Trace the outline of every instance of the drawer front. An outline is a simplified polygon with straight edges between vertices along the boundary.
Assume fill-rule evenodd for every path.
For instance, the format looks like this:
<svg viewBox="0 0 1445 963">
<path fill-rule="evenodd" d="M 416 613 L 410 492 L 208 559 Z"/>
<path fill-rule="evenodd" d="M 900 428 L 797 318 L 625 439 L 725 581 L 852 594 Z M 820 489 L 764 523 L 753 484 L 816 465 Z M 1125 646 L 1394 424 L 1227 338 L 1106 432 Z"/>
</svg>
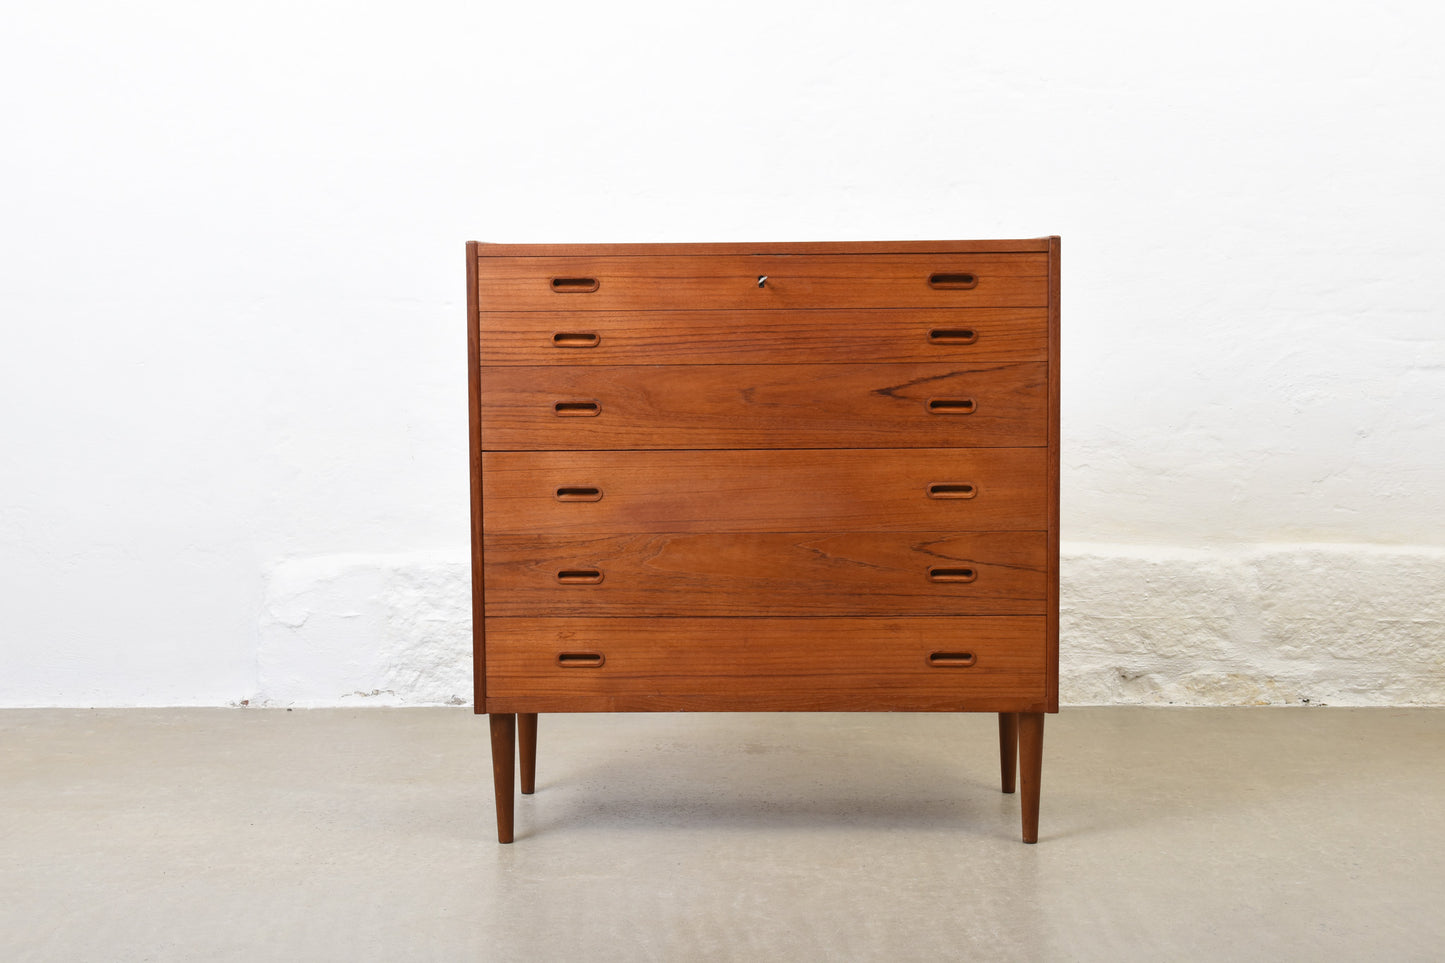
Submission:
<svg viewBox="0 0 1445 963">
<path fill-rule="evenodd" d="M 480 314 L 480 363 L 486 365 L 722 364 L 769 363 L 787 364 L 848 363 L 863 359 L 883 363 L 913 362 L 1042 361 L 1047 359 L 1047 311 L 1041 308 L 948 308 L 785 311 L 771 310 L 606 311 L 568 312 L 565 298 L 554 309 L 539 311 L 487 311 Z"/>
<path fill-rule="evenodd" d="M 978 618 L 775 619 L 761 618 L 487 618 L 486 623 L 487 711 L 504 712 L 699 710 L 787 711 L 791 710 L 1042 711 L 1045 704 L 1045 621 L 1042 617 Z"/>
<path fill-rule="evenodd" d="M 1048 305 L 1048 260 L 1045 254 L 1014 253 L 964 254 L 908 255 L 808 255 L 581 257 L 481 257 L 478 261 L 479 303 L 480 311 L 669 311 L 715 309 L 740 310 L 855 308 L 1036 307 Z"/>
<path fill-rule="evenodd" d="M 1019 446 L 1046 445 L 1047 364 L 1024 363 L 970 367 L 930 364 L 749 365 L 559 367 L 510 366 L 484 370 L 480 383 L 482 447 L 489 450 L 575 450 L 621 448 L 738 448 Z"/>
<path fill-rule="evenodd" d="M 674 533 L 590 536 L 488 535 L 484 541 L 486 613 L 491 616 L 626 616 L 993 615 L 1044 615 L 1047 547 L 1044 532 L 958 534 L 938 533 L 789 533 L 699 534 Z"/>
<path fill-rule="evenodd" d="M 1047 528 L 1048 449 L 927 449 L 596 452 L 482 452 L 482 526 L 487 533 L 621 534 L 658 532 L 1041 531 Z"/>
</svg>

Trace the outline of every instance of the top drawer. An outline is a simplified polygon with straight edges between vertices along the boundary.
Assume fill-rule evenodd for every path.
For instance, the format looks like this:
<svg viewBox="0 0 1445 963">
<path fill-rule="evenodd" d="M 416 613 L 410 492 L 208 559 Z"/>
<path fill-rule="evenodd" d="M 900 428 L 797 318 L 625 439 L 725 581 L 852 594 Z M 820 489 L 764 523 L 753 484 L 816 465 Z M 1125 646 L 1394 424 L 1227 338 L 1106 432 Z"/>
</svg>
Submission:
<svg viewBox="0 0 1445 963">
<path fill-rule="evenodd" d="M 1040 253 L 933 254 L 532 257 L 479 257 L 478 262 L 480 311 L 575 311 L 745 309 L 1005 307 L 1038 307 L 1048 304 L 1048 256 Z"/>
</svg>

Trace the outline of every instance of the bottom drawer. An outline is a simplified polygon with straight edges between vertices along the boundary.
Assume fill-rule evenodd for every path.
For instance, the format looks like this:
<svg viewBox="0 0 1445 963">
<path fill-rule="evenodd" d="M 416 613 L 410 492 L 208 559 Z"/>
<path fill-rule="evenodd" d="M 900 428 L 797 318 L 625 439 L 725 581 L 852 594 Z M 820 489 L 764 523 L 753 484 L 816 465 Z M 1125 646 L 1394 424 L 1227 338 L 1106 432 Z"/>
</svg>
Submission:
<svg viewBox="0 0 1445 963">
<path fill-rule="evenodd" d="M 852 618 L 504 618 L 485 619 L 486 712 L 539 712 L 691 710 L 808 711 L 1046 711 L 1045 619 L 1041 617 Z"/>
</svg>

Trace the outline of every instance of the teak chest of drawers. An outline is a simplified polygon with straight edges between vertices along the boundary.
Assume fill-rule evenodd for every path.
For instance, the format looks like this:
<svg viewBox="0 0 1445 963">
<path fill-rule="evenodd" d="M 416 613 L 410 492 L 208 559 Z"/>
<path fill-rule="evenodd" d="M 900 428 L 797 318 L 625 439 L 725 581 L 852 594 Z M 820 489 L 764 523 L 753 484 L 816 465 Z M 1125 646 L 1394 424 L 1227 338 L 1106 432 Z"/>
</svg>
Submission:
<svg viewBox="0 0 1445 963">
<path fill-rule="evenodd" d="M 1059 239 L 886 243 L 545 245 L 467 245 L 476 712 L 489 714 L 500 841 L 512 840 L 514 746 L 520 738 L 523 794 L 534 788 L 537 713 L 658 710 L 979 711 L 998 713 L 1004 792 L 1021 776 L 1023 839 L 1036 841 L 1044 714 L 1058 709 Z"/>
</svg>

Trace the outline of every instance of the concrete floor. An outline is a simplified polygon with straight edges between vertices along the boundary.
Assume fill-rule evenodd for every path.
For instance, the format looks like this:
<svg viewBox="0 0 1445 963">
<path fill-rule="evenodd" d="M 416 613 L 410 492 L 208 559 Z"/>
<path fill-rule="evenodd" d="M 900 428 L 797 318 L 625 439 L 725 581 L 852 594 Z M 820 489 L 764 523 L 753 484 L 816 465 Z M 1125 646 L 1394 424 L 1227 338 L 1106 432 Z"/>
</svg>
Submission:
<svg viewBox="0 0 1445 963">
<path fill-rule="evenodd" d="M 965 715 L 717 715 L 542 716 L 537 795 L 518 799 L 516 843 L 496 845 L 485 721 L 466 710 L 3 710 L 0 719 L 0 960 L 27 960 L 1073 960 L 1440 960 L 1445 954 L 1445 710 L 1074 708 L 1047 720 L 1040 843 L 1021 844 L 1017 797 L 998 793 L 994 717 Z"/>
</svg>

